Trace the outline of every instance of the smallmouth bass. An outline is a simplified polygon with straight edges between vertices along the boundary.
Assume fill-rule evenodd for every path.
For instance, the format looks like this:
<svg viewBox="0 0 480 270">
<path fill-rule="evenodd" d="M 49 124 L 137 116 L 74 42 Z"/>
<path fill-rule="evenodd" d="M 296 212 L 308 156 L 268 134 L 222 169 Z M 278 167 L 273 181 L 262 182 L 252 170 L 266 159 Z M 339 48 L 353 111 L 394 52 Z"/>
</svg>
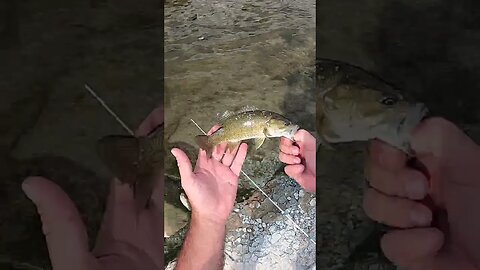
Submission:
<svg viewBox="0 0 480 270">
<path fill-rule="evenodd" d="M 261 148 L 266 138 L 281 137 L 285 137 L 293 140 L 295 134 L 300 127 L 280 114 L 274 112 L 263 110 L 259 110 L 252 107 L 246 107 L 237 112 L 226 111 L 221 118 L 219 123 L 221 127 L 211 135 L 199 135 L 195 138 L 197 143 L 200 148 L 206 151 L 210 157 L 214 146 L 226 142 L 229 150 L 232 151 L 245 140 L 255 139 L 255 149 Z"/>
</svg>

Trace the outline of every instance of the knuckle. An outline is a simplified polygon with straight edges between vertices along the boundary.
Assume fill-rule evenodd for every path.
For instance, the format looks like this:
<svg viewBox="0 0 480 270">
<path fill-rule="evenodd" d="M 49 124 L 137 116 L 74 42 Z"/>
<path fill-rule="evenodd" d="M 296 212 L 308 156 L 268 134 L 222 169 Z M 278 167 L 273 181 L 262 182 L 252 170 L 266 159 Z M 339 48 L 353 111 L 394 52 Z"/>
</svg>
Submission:
<svg viewBox="0 0 480 270">
<path fill-rule="evenodd" d="M 376 195 L 376 191 L 375 191 L 371 188 L 369 188 L 366 193 L 363 200 L 362 205 L 363 208 L 366 215 L 371 218 L 375 220 L 379 219 L 378 218 L 378 198 Z"/>
</svg>

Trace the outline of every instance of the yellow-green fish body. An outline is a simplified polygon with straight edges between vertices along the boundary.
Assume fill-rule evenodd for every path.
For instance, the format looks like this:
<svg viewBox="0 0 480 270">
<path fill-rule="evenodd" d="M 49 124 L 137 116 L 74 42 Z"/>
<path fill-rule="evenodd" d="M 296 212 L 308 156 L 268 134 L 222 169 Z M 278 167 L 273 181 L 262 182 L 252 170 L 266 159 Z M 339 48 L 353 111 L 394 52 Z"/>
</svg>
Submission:
<svg viewBox="0 0 480 270">
<path fill-rule="evenodd" d="M 214 146 L 226 142 L 230 150 L 234 150 L 243 140 L 255 139 L 255 145 L 257 149 L 261 146 L 266 138 L 281 137 L 285 137 L 293 140 L 295 134 L 300 127 L 283 116 L 274 112 L 263 110 L 248 110 L 235 113 L 226 113 L 223 119 L 220 123 L 221 127 L 215 132 L 209 136 L 201 135 L 196 137 L 197 144 L 210 156 Z"/>
</svg>

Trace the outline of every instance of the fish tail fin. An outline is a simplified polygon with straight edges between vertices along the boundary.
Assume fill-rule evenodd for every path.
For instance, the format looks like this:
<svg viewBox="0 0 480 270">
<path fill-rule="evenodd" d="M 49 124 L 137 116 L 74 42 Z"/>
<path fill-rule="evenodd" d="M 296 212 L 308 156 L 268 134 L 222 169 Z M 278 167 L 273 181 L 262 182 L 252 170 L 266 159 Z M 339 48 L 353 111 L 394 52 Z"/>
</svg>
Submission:
<svg viewBox="0 0 480 270">
<path fill-rule="evenodd" d="M 206 151 L 208 157 L 210 157 L 212 153 L 213 147 L 213 145 L 209 142 L 208 137 L 207 135 L 199 135 L 195 137 L 195 138 L 197 145 L 202 149 Z"/>
<path fill-rule="evenodd" d="M 163 167 L 160 169 L 158 164 L 163 165 L 163 160 L 159 161 L 154 159 L 158 156 L 164 157 L 162 154 L 154 155 L 149 154 L 142 157 L 143 152 L 151 153 L 153 148 L 158 149 L 161 142 L 159 139 L 138 138 L 133 136 L 111 135 L 105 137 L 98 141 L 97 146 L 97 152 L 101 159 L 109 169 L 114 176 L 123 184 L 128 184 L 132 190 L 137 214 L 139 214 L 143 209 L 148 208 L 153 190 L 156 184 L 161 171 L 163 171 Z"/>
</svg>

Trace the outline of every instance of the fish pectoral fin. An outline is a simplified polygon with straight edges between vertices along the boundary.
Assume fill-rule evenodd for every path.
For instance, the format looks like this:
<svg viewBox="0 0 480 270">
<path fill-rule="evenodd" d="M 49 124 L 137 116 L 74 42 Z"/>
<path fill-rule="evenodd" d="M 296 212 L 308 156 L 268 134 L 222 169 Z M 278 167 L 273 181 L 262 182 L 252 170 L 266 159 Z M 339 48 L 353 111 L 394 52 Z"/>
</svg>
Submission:
<svg viewBox="0 0 480 270">
<path fill-rule="evenodd" d="M 257 150 L 262 146 L 265 141 L 266 137 L 261 137 L 259 138 L 255 138 L 254 142 L 255 148 L 255 150 Z"/>
<path fill-rule="evenodd" d="M 232 142 L 227 142 L 227 149 L 232 153 L 241 143 L 241 141 L 236 141 Z"/>
</svg>

